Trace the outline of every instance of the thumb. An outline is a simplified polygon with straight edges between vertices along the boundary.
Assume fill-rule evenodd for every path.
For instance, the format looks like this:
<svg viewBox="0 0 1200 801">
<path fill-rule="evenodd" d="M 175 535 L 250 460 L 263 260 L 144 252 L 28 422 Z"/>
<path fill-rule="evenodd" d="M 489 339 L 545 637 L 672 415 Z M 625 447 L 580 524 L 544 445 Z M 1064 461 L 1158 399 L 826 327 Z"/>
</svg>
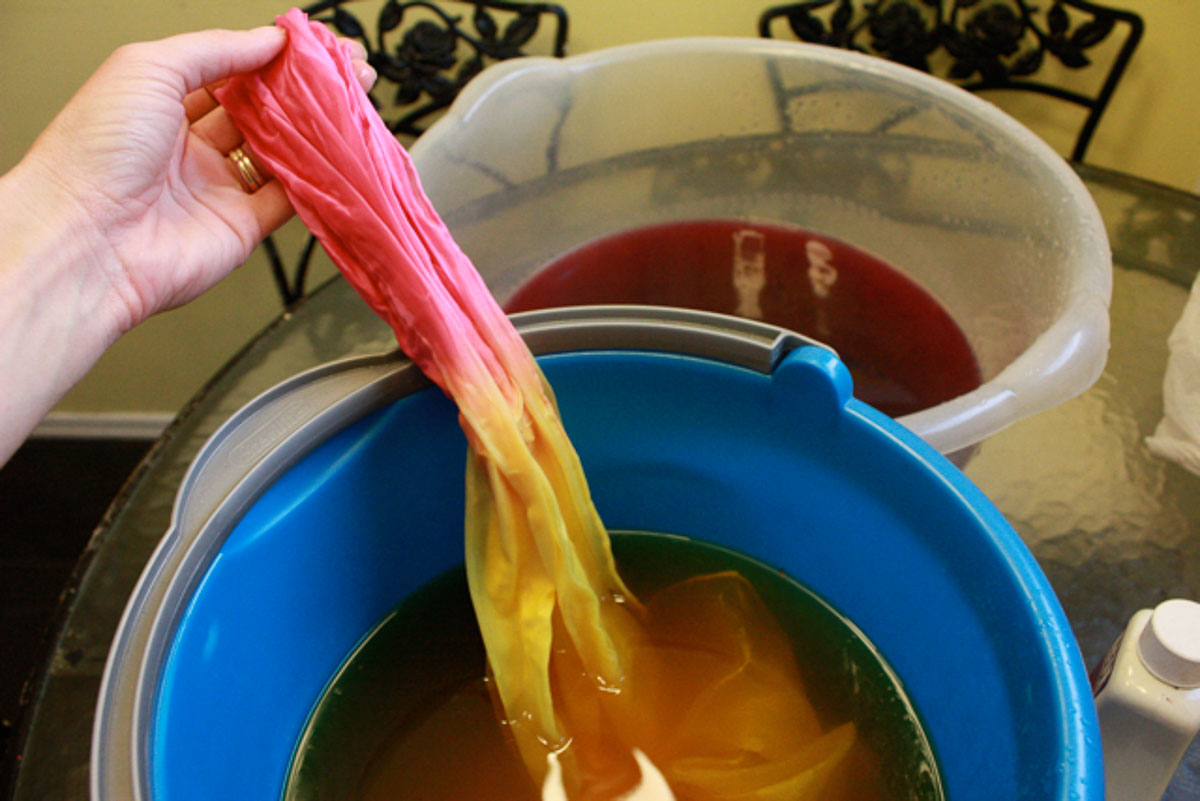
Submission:
<svg viewBox="0 0 1200 801">
<path fill-rule="evenodd" d="M 260 68 L 281 52 L 287 39 L 286 31 L 275 26 L 264 26 L 255 29 L 239 31 L 211 30 L 183 34 L 152 42 L 131 45 L 126 48 L 131 58 L 152 64 L 178 77 L 178 89 L 180 99 L 192 91 L 234 75 Z"/>
</svg>

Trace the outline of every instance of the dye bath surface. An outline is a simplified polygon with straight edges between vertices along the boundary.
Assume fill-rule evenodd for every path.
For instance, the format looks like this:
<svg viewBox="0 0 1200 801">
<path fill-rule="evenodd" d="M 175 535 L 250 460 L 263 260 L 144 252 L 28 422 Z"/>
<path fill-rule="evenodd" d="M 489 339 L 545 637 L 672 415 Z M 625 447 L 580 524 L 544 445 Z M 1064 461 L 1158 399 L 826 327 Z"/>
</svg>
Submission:
<svg viewBox="0 0 1200 801">
<path fill-rule="evenodd" d="M 730 220 L 693 220 L 638 228 L 597 239 L 551 261 L 516 291 L 505 306 L 507 313 L 551 307 L 598 304 L 644 304 L 674 306 L 735 315 L 760 320 L 813 337 L 833 347 L 852 372 L 857 397 L 894 418 L 918 411 L 971 391 L 981 384 L 980 369 L 967 339 L 953 318 L 924 288 L 877 257 L 841 241 L 795 227 Z"/>
<path fill-rule="evenodd" d="M 504 733 L 484 674 L 485 656 L 468 595 L 464 569 L 457 568 L 435 579 L 407 599 L 362 642 L 328 686 L 298 744 L 284 796 L 285 801 L 378 801 L 401 798 L 413 801 L 458 801 L 471 797 L 500 801 L 537 801 L 542 797 Z M 853 720 L 861 738 L 825 797 L 840 801 L 942 799 L 935 760 L 918 722 L 893 674 L 870 644 L 836 612 L 780 572 L 725 549 L 679 537 L 620 532 L 611 539 L 625 582 L 642 598 L 688 577 L 736 570 L 750 581 L 789 639 L 814 707 L 826 729 Z"/>
</svg>

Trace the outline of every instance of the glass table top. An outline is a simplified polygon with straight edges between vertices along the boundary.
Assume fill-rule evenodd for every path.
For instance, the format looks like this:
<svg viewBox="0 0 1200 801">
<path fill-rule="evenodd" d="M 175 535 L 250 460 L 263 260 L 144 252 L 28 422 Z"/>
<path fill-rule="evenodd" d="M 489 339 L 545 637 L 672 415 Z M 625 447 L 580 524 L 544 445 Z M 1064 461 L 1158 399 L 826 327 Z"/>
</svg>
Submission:
<svg viewBox="0 0 1200 801">
<path fill-rule="evenodd" d="M 1059 407 L 1021 421 L 982 443 L 965 470 L 1007 517 L 1032 550 L 1062 601 L 1089 667 L 1100 659 L 1133 612 L 1173 596 L 1200 598 L 1200 477 L 1153 456 L 1143 442 L 1162 417 L 1161 392 L 1168 334 L 1179 317 L 1200 264 L 1200 198 L 1098 168 L 1077 167 L 1096 200 L 1109 231 L 1115 261 L 1111 352 L 1104 374 L 1089 392 Z M 31 701 L 20 730 L 14 800 L 86 799 L 93 711 L 109 645 L 130 592 L 169 521 L 174 497 L 187 467 L 207 438 L 233 413 L 259 393 L 305 369 L 334 359 L 391 350 L 395 338 L 343 281 L 334 278 L 280 318 L 241 351 L 176 418 L 114 502 L 83 555 L 63 601 L 52 646 L 32 684 Z M 1200 746 L 1193 746 L 1167 795 L 1172 801 L 1200 796 Z"/>
</svg>

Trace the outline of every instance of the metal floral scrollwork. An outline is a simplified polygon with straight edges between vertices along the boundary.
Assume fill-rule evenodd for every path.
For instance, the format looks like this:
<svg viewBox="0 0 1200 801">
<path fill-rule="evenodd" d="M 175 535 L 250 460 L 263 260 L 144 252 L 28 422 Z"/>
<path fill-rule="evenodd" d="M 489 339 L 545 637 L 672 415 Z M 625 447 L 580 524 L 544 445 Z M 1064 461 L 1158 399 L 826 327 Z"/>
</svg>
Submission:
<svg viewBox="0 0 1200 801">
<path fill-rule="evenodd" d="M 1140 17 L 1132 12 L 1096 5 L 1084 0 L 1055 0 L 1044 11 L 1021 0 L 881 0 L 857 4 L 852 0 L 811 0 L 768 8 L 759 18 L 759 34 L 770 38 L 777 21 L 784 20 L 791 34 L 803 41 L 835 46 L 877 55 L 920 70 L 937 73 L 971 91 L 1003 88 L 1035 91 L 1083 106 L 1091 110 L 1078 136 L 1071 158 L 1081 161 L 1100 118 L 1145 28 Z M 1069 68 L 1080 69 L 1092 64 L 1087 52 L 1108 39 L 1120 23 L 1127 34 L 1097 95 L 1092 96 L 1032 79 L 1050 58 Z"/>
<path fill-rule="evenodd" d="M 553 23 L 552 56 L 564 56 L 567 31 L 567 13 L 556 4 L 482 1 L 468 3 L 473 8 L 468 25 L 461 15 L 451 14 L 439 5 L 425 0 L 387 0 L 377 14 L 374 38 L 356 16 L 336 1 L 316 4 L 309 9 L 311 18 L 327 23 L 341 35 L 359 40 L 367 49 L 369 62 L 381 78 L 371 95 L 378 109 L 400 108 L 403 112 L 387 121 L 393 133 L 414 138 L 423 132 L 422 121 L 448 106 L 467 83 L 489 64 L 525 55 L 523 48 L 537 35 L 545 18 Z M 379 99 L 390 92 L 385 103 Z M 416 19 L 407 29 L 404 23 Z"/>
<path fill-rule="evenodd" d="M 369 96 L 394 135 L 411 141 L 421 134 L 430 118 L 450 105 L 464 86 L 485 67 L 496 62 L 526 55 L 525 48 L 543 28 L 543 21 L 551 25 L 550 55 L 564 56 L 568 26 L 567 13 L 557 4 L 537 2 L 508 2 L 504 0 L 474 0 L 439 4 L 425 0 L 386 0 L 377 12 L 373 35 L 356 14 L 346 9 L 347 0 L 323 0 L 304 9 L 311 19 L 325 23 L 342 36 L 360 41 L 368 50 L 368 61 L 380 76 Z M 290 277 L 274 238 L 267 237 L 263 244 L 284 308 L 290 307 L 303 297 L 308 267 L 316 245 L 315 239 L 309 235 Z M 469 7 L 470 18 L 448 12 L 443 6 Z"/>
</svg>

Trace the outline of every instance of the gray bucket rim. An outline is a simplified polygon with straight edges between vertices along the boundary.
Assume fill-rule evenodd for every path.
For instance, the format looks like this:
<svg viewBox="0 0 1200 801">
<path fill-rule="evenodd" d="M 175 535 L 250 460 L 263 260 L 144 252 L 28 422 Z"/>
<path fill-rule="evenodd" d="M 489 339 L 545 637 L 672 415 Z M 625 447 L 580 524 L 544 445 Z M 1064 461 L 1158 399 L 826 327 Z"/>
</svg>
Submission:
<svg viewBox="0 0 1200 801">
<path fill-rule="evenodd" d="M 176 626 L 199 582 L 237 521 L 271 483 L 330 435 L 380 407 L 433 385 L 399 349 L 383 353 L 340 359 L 308 369 L 269 388 L 236 411 L 208 438 L 186 471 L 175 496 L 170 523 L 143 570 L 121 616 L 102 675 L 92 734 L 89 777 L 91 801 L 150 801 L 150 729 L 158 683 Z M 818 340 L 769 324 L 723 314 L 670 307 L 614 305 L 546 309 L 510 315 L 513 323 L 535 356 L 575 351 L 614 349 L 664 352 L 714 360 L 769 374 L 792 351 L 805 345 L 834 350 Z"/>
</svg>

